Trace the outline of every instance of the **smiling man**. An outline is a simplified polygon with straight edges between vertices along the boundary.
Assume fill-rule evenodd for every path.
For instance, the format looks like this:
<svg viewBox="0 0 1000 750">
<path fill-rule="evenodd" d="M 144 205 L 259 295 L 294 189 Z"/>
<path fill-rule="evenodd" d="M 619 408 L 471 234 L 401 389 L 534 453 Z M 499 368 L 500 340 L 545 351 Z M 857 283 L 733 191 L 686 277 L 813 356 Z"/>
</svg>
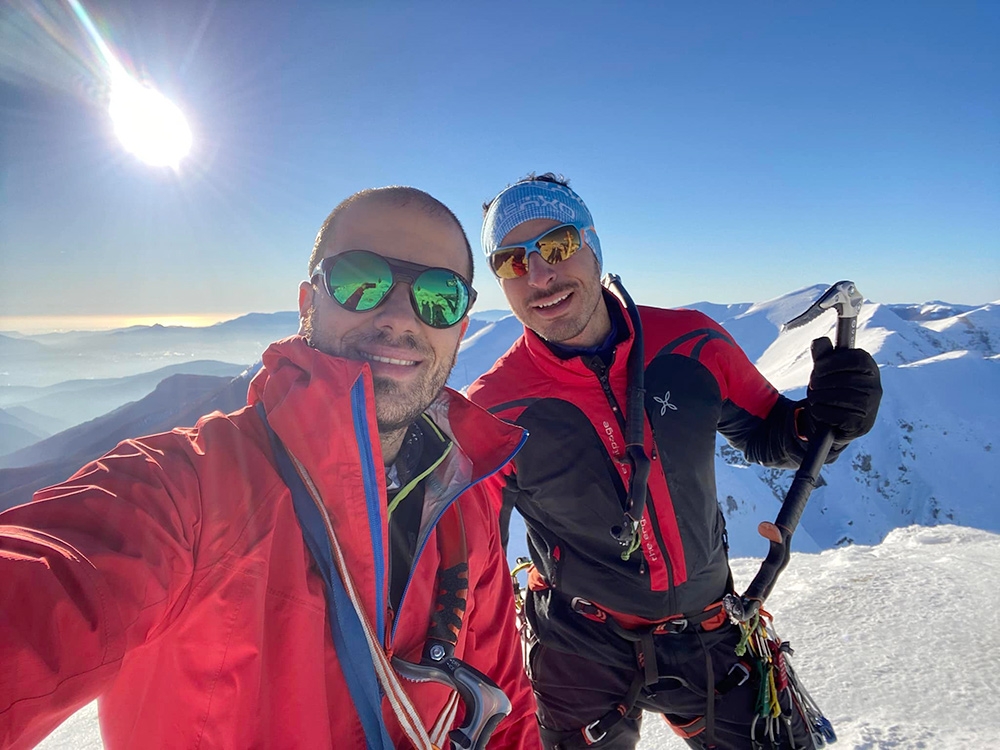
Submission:
<svg viewBox="0 0 1000 750">
<path fill-rule="evenodd" d="M 496 521 L 482 488 L 484 479 L 508 462 L 523 440 L 522 430 L 499 421 L 445 387 L 474 299 L 471 250 L 459 222 L 442 203 L 414 188 L 393 187 L 359 192 L 334 209 L 319 233 L 299 295 L 303 334 L 269 346 L 243 411 L 209 414 L 194 427 L 125 442 L 63 483 L 40 491 L 32 502 L 0 515 L 0 747 L 32 747 L 79 706 L 99 696 L 102 732 L 106 747 L 259 747 L 430 748 L 447 746 L 449 733 L 464 748 L 493 733 L 489 748 L 539 747 L 533 695 L 522 671 L 512 594 Z"/>
<path fill-rule="evenodd" d="M 767 737 L 754 719 L 757 694 L 751 670 L 735 653 L 741 630 L 728 622 L 720 600 L 732 590 L 723 517 L 717 503 L 714 471 L 717 431 L 753 461 L 771 466 L 796 467 L 820 424 L 834 428 L 835 454 L 872 427 L 881 395 L 878 367 L 862 350 L 833 350 L 826 338 L 814 345 L 815 364 L 807 399 L 795 403 L 777 393 L 722 327 L 692 310 L 628 309 L 601 285 L 602 252 L 589 208 L 564 180 L 547 173 L 510 185 L 485 206 L 482 247 L 525 334 L 469 390 L 470 399 L 529 431 L 529 439 L 514 461 L 490 482 L 506 535 L 511 509 L 516 507 L 525 520 L 532 563 L 525 609 L 529 662 L 545 747 L 563 749 L 586 747 L 631 750 L 638 741 L 642 710 L 661 713 L 692 748 L 813 748 L 808 724 L 789 707 Z"/>
</svg>

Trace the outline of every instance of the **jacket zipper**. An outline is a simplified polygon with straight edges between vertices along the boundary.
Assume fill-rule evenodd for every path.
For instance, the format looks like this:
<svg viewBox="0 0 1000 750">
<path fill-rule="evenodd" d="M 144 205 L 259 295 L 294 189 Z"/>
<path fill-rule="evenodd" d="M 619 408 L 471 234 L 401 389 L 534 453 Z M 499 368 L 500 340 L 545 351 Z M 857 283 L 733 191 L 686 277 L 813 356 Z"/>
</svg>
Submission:
<svg viewBox="0 0 1000 750">
<path fill-rule="evenodd" d="M 596 376 L 623 435 L 626 427 L 624 415 L 613 392 L 608 375 L 609 368 L 597 354 L 589 357 L 583 358 L 585 364 Z M 612 352 L 612 364 L 614 360 L 614 352 Z"/>
<path fill-rule="evenodd" d="M 446 510 L 463 494 L 471 488 L 493 475 L 505 466 L 521 448 L 527 439 L 527 433 L 523 432 L 518 444 L 509 455 L 492 470 L 462 488 L 443 504 L 431 523 L 427 525 L 418 542 L 408 577 L 395 612 L 391 614 L 392 619 L 391 626 L 388 636 L 388 648 L 394 641 L 395 633 L 399 620 L 399 616 L 409 590 L 412 575 L 425 548 L 431 532 L 436 526 Z"/>
</svg>

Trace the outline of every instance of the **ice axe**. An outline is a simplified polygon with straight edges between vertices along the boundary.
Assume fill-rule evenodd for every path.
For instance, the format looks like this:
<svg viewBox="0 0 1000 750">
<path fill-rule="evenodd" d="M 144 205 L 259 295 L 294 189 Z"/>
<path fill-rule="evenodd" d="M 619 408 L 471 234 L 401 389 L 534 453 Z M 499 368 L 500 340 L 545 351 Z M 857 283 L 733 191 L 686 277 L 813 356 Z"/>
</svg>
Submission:
<svg viewBox="0 0 1000 750">
<path fill-rule="evenodd" d="M 434 682 L 445 685 L 458 693 L 465 707 L 465 717 L 462 725 L 448 733 L 452 750 L 483 750 L 500 721 L 511 712 L 511 704 L 507 696 L 493 680 L 475 668 L 454 656 L 448 644 L 436 642 L 427 649 L 427 655 L 418 663 L 411 663 L 394 656 L 391 663 L 402 677 L 415 682 Z"/>
<path fill-rule="evenodd" d="M 468 548 L 460 506 L 453 502 L 440 518 L 437 525 L 438 543 L 442 569 L 438 584 L 438 601 L 432 616 L 420 663 L 407 662 L 397 656 L 392 656 L 392 665 L 401 677 L 416 682 L 436 682 L 456 691 L 465 706 L 464 719 L 461 726 L 448 733 L 450 750 L 483 750 L 497 726 L 512 710 L 511 702 L 501 688 L 489 677 L 455 655 L 468 597 Z"/>
<path fill-rule="evenodd" d="M 758 532 L 770 542 L 770 549 L 757 574 L 741 598 L 731 593 L 724 598 L 724 604 L 728 613 L 738 621 L 745 622 L 754 617 L 772 590 L 779 575 L 788 564 L 791 548 L 791 539 L 832 447 L 835 436 L 831 428 L 823 428 L 810 438 L 808 450 L 795 476 L 774 522 L 761 522 Z M 858 316 L 864 299 L 853 282 L 845 280 L 833 285 L 803 313 L 784 324 L 782 331 L 798 328 L 817 318 L 827 310 L 834 309 L 838 315 L 836 341 L 836 348 L 854 348 Z"/>
</svg>

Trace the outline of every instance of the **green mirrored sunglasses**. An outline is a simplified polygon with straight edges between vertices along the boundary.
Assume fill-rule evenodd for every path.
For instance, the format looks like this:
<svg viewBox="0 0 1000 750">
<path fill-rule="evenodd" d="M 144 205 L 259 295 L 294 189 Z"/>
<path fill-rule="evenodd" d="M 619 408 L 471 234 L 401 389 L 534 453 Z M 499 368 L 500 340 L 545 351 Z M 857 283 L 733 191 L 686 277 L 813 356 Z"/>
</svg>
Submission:
<svg viewBox="0 0 1000 750">
<path fill-rule="evenodd" d="M 366 250 L 352 250 L 322 259 L 312 278 L 322 277 L 327 293 L 340 307 L 353 312 L 366 312 L 374 309 L 384 302 L 396 283 L 403 282 L 409 285 L 409 296 L 414 312 L 421 321 L 430 327 L 442 329 L 458 324 L 468 312 L 476 298 L 476 293 L 467 280 L 456 272 L 445 268 L 431 267 L 396 259 L 390 259 Z"/>
</svg>

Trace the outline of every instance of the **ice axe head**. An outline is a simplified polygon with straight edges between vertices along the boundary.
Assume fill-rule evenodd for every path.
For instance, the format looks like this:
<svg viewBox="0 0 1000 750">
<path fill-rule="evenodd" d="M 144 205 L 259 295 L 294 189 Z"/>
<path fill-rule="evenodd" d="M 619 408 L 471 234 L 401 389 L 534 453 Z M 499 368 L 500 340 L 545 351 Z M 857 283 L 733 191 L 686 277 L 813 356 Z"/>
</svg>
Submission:
<svg viewBox="0 0 1000 750">
<path fill-rule="evenodd" d="M 836 347 L 841 348 L 853 348 L 858 317 L 863 303 L 863 296 L 852 281 L 843 280 L 833 285 L 803 313 L 784 324 L 782 330 L 788 330 L 800 327 L 814 320 L 827 310 L 832 309 L 837 310 L 838 320 Z"/>
</svg>

